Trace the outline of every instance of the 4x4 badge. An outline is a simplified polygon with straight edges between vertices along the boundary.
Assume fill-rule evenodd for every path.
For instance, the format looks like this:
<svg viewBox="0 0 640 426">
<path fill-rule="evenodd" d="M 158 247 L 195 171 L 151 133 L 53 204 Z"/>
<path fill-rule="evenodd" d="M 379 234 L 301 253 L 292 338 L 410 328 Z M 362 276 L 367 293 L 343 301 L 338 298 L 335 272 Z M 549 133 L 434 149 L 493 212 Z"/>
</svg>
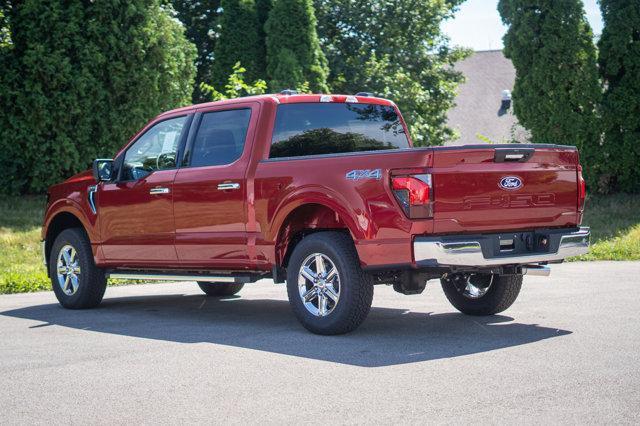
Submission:
<svg viewBox="0 0 640 426">
<path fill-rule="evenodd" d="M 345 177 L 350 180 L 370 179 L 374 179 L 378 180 L 382 178 L 382 173 L 381 169 L 374 169 L 372 170 L 352 170 L 346 173 Z"/>
</svg>

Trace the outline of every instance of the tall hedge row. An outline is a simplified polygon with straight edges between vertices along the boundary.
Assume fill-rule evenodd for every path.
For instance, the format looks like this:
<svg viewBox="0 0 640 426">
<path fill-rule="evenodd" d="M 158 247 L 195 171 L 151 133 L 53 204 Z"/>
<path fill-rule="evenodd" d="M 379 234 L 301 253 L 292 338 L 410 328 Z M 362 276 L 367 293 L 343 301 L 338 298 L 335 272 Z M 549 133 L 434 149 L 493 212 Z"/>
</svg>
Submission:
<svg viewBox="0 0 640 426">
<path fill-rule="evenodd" d="M 326 93 L 330 90 L 327 85 L 328 67 L 326 58 L 321 49 L 316 29 L 317 23 L 313 5 L 311 0 L 276 0 L 271 9 L 265 25 L 267 53 L 267 71 L 269 88 L 273 91 L 278 91 L 289 88 L 296 88 L 308 83 L 310 91 Z"/>
<path fill-rule="evenodd" d="M 0 101 L 3 107 L 0 113 L 0 170 L 12 178 L 1 187 L 0 191 L 9 193 L 42 192 L 49 186 L 87 167 L 94 158 L 111 156 L 149 119 L 160 112 L 190 102 L 194 75 L 195 47 L 185 39 L 183 26 L 155 0 L 103 0 L 96 2 L 77 0 L 26 0 L 11 2 L 6 12 L 11 32 L 11 45 L 0 50 L 0 65 L 4 71 L 0 77 Z"/>
<path fill-rule="evenodd" d="M 602 126 L 604 133 L 603 150 L 606 156 L 599 165 L 601 178 L 598 183 L 602 190 L 636 192 L 640 191 L 640 2 L 625 0 L 600 0 L 604 23 L 604 28 L 599 43 L 599 58 L 600 72 L 605 90 L 602 106 Z"/>
<path fill-rule="evenodd" d="M 218 35 L 219 18 L 221 2 L 220 0 L 164 0 L 165 3 L 172 4 L 176 12 L 176 16 L 185 26 L 187 38 L 196 46 L 197 51 L 197 55 L 195 63 L 197 71 L 194 84 L 193 99 L 193 103 L 204 102 L 208 96 L 201 91 L 200 86 L 203 83 L 211 83 L 211 77 L 212 73 L 214 52 Z"/>
<path fill-rule="evenodd" d="M 234 65 L 239 61 L 247 71 L 245 77 L 249 82 L 258 79 L 265 79 L 265 47 L 261 38 L 260 25 L 256 8 L 255 0 L 221 0 L 222 13 L 219 20 L 221 28 L 220 36 L 217 42 L 214 57 L 212 80 L 215 88 L 222 88 L 227 82 L 229 75 L 232 74 Z"/>
<path fill-rule="evenodd" d="M 593 35 L 585 16 L 581 0 L 552 1 L 548 0 L 500 0 L 498 8 L 503 20 L 509 27 L 504 39 L 504 51 L 506 56 L 511 59 L 517 71 L 513 95 L 515 112 L 522 124 L 531 131 L 533 142 L 575 145 L 581 148 L 589 140 L 597 138 L 597 121 L 596 111 L 600 90 L 597 72 L 595 47 L 593 43 Z"/>
</svg>

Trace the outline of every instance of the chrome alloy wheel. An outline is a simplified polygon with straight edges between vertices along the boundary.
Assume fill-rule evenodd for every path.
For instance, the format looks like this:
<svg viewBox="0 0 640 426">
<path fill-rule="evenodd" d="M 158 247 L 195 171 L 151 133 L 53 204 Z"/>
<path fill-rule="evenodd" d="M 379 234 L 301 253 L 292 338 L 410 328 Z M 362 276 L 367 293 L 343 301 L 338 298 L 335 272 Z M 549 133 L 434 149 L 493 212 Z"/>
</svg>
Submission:
<svg viewBox="0 0 640 426">
<path fill-rule="evenodd" d="M 81 272 L 78 255 L 74 247 L 70 245 L 63 246 L 58 255 L 57 262 L 57 277 L 59 286 L 66 295 L 70 296 L 75 294 L 79 287 L 79 276 Z"/>
<path fill-rule="evenodd" d="M 315 316 L 321 317 L 329 315 L 336 307 L 339 301 L 341 284 L 339 274 L 335 264 L 326 255 L 319 253 L 315 253 L 308 256 L 303 262 L 299 271 L 298 286 L 299 294 L 304 306 L 309 312 Z"/>
</svg>

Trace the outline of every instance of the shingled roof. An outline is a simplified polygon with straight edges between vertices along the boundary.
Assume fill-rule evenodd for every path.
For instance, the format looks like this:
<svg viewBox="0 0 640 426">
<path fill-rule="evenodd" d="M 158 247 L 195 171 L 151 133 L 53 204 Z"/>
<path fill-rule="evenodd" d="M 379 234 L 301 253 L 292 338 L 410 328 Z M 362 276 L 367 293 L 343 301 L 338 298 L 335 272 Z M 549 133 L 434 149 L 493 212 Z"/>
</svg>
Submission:
<svg viewBox="0 0 640 426">
<path fill-rule="evenodd" d="M 505 110 L 502 106 L 502 91 L 507 90 L 512 91 L 515 80 L 515 70 L 510 60 L 505 57 L 501 50 L 475 52 L 464 60 L 456 64 L 455 68 L 464 74 L 466 81 L 459 86 L 455 107 L 448 112 L 448 125 L 459 133 L 459 139 L 449 141 L 446 145 L 480 144 L 485 142 L 486 138 L 495 143 L 518 142 L 526 142 L 528 134 L 519 124 L 513 112 L 513 106 Z"/>
</svg>

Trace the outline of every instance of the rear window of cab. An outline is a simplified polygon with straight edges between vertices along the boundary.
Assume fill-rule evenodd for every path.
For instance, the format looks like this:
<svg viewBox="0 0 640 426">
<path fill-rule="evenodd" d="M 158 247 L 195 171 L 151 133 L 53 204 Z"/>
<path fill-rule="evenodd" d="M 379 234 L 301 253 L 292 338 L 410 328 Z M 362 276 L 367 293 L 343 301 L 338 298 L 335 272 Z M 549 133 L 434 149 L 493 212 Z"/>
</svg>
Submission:
<svg viewBox="0 0 640 426">
<path fill-rule="evenodd" d="M 354 103 L 297 103 L 278 105 L 269 158 L 277 158 L 370 151 L 410 148 L 408 139 L 396 109 L 391 106 Z"/>
</svg>

